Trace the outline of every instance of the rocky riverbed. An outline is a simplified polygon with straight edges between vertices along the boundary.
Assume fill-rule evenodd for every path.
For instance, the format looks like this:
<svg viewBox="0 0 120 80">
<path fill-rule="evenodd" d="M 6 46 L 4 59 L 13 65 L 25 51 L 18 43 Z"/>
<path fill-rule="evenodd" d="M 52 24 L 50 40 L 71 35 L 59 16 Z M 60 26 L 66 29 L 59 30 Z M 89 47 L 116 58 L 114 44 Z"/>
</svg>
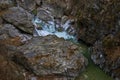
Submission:
<svg viewBox="0 0 120 80">
<path fill-rule="evenodd" d="M 105 72 L 101 74 L 107 73 L 116 80 L 120 80 L 120 7 L 120 1 L 118 0 L 61 0 L 63 1 L 55 0 L 0 0 L 0 58 L 0 80 L 65 80 L 74 79 L 79 76 L 83 72 L 84 77 L 86 77 L 86 74 L 88 75 L 88 79 L 87 77 L 86 80 L 93 80 L 89 76 L 86 72 L 84 76 L 84 70 L 89 70 L 88 73 L 89 73 L 90 69 L 86 69 L 87 65 L 91 64 L 92 61 L 99 67 Z M 86 55 L 84 58 L 85 52 L 83 47 L 78 44 L 81 43 L 89 47 L 89 59 Z M 100 70 L 96 67 L 96 72 Z M 100 79 L 105 80 L 108 78 Z M 81 80 L 81 77 L 77 79 Z M 95 80 L 99 80 L 96 77 Z"/>
</svg>

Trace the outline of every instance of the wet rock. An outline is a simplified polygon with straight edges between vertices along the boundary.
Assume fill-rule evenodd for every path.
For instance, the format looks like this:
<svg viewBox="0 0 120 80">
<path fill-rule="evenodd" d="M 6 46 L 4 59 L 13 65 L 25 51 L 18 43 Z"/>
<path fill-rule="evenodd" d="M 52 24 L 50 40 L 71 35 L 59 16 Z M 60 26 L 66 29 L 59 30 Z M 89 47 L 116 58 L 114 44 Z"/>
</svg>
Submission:
<svg viewBox="0 0 120 80">
<path fill-rule="evenodd" d="M 34 0 L 15 0 L 17 1 L 17 5 L 29 11 L 31 11 L 35 9 L 36 8 L 36 4 Z"/>
<path fill-rule="evenodd" d="M 119 80 L 120 78 L 120 31 L 118 34 L 114 36 L 110 35 L 109 35 L 106 37 L 101 41 L 97 41 L 94 45 L 92 49 L 93 50 L 92 53 L 91 57 L 95 64 L 99 65 L 105 72 L 107 72 L 113 77 Z"/>
<path fill-rule="evenodd" d="M 66 16 L 62 14 L 61 13 L 61 17 L 55 17 L 55 16 L 52 12 L 50 7 L 50 11 L 49 9 L 41 8 L 36 9 L 38 10 L 37 15 L 37 19 L 36 17 L 34 21 L 33 21 L 35 25 L 36 27 L 37 25 L 37 30 L 38 30 L 37 34 L 38 32 L 41 34 L 39 34 L 41 37 L 42 33 L 44 34 L 46 33 L 47 35 L 50 34 L 54 34 L 60 37 L 66 35 L 67 34 L 71 36 L 71 37 L 74 36 L 76 37 L 76 33 L 77 33 L 75 29 L 76 26 L 77 28 L 77 22 L 76 18 L 71 18 L 68 16 Z M 42 29 L 43 31 L 44 29 L 44 33 L 43 33 Z M 52 9 L 53 11 L 53 8 Z M 66 37 L 67 39 L 67 36 Z"/>
<path fill-rule="evenodd" d="M 55 17 L 59 17 L 64 14 L 70 15 L 72 11 L 72 10 L 75 5 L 74 2 L 75 4 L 77 0 L 61 0 L 63 1 L 55 0 L 45 0 L 41 2 L 43 3 L 42 7 L 48 6 L 53 8 L 55 11 L 54 12 L 56 13 L 52 13 L 57 16 Z M 73 11 L 74 11 L 74 10 L 73 9 Z"/>
<path fill-rule="evenodd" d="M 79 9 L 77 14 L 75 15 L 80 18 L 78 18 L 78 26 L 76 30 L 79 30 L 76 32 L 78 32 L 77 36 L 78 40 L 83 42 L 91 46 L 93 46 L 92 49 L 91 54 L 92 52 L 91 57 L 95 64 L 99 65 L 104 71 L 108 73 L 113 77 L 117 79 L 120 79 L 119 75 L 120 73 L 120 65 L 118 61 L 119 61 L 120 49 L 119 45 L 120 41 L 120 30 L 119 32 L 120 28 L 119 23 L 120 20 L 119 13 L 120 15 L 118 7 L 120 2 L 116 0 L 114 1 L 110 0 L 108 1 L 94 0 L 90 2 L 86 0 L 79 6 L 78 4 Z M 84 9 L 81 7 L 84 6 Z M 116 8 L 113 8 L 114 7 Z"/>
<path fill-rule="evenodd" d="M 42 26 L 48 27 L 48 29 L 54 27 L 55 27 L 56 31 L 60 32 L 64 32 L 64 31 L 68 32 L 69 35 L 76 36 L 76 32 L 77 33 L 75 29 L 75 27 L 77 27 L 76 23 L 77 19 L 78 18 L 73 17 L 71 14 L 67 15 L 64 13 L 68 10 L 72 8 L 71 5 L 73 5 L 74 1 L 72 0 L 61 0 L 63 1 L 55 0 L 37 0 L 35 1 L 39 4 L 38 5 L 42 4 L 40 5 L 42 6 L 37 6 L 37 10 L 36 8 L 33 12 L 37 17 L 38 18 L 41 20 L 43 20 L 43 23 L 44 21 L 46 25 L 48 22 L 48 25 L 46 26 L 45 25 L 41 23 L 40 26 L 40 27 Z"/>
<path fill-rule="evenodd" d="M 120 32 L 119 30 L 120 30 L 119 22 L 120 20 L 119 13 L 120 15 L 118 7 L 120 2 L 116 0 L 117 1 L 108 0 L 110 1 L 104 1 L 98 0 L 96 1 L 91 2 L 93 3 L 89 3 L 89 5 L 85 5 L 85 8 L 80 7 L 80 14 L 78 10 L 79 15 L 78 13 L 77 15 L 79 16 L 78 21 L 78 29 L 76 29 L 78 33 L 78 40 L 79 40 L 91 45 L 89 46 L 92 46 L 93 45 L 91 54 L 92 53 L 91 57 L 95 64 L 99 65 L 103 70 L 111 75 L 111 76 L 117 78 L 115 79 L 119 79 L 120 69 L 120 65 L 118 61 L 119 61 L 120 49 L 119 44 L 120 40 L 119 36 Z M 88 4 L 88 3 L 89 2 L 85 3 Z M 114 6 L 115 8 L 112 7 Z"/>
<path fill-rule="evenodd" d="M 53 0 L 41 0 L 43 1 L 38 0 L 37 3 L 39 1 L 41 5 L 41 7 L 39 7 L 47 10 L 51 13 L 53 17 L 57 18 L 61 18 L 62 16 L 63 14 L 64 16 L 64 9 L 66 6 L 66 4 L 64 0 L 61 1 L 57 0 L 51 1 Z"/>
<path fill-rule="evenodd" d="M 0 31 L 0 40 L 3 40 L 11 38 L 11 39 L 14 38 L 19 37 L 20 41 L 23 42 L 24 42 L 32 38 L 32 35 L 27 34 L 23 33 L 22 33 L 12 25 L 10 24 L 3 24 L 2 26 L 1 24 Z"/>
<path fill-rule="evenodd" d="M 36 4 L 38 5 L 42 5 L 43 1 L 41 0 L 35 0 Z"/>
<path fill-rule="evenodd" d="M 11 7 L 13 8 L 9 8 L 9 12 L 3 15 L 3 19 L 7 21 L 7 22 L 12 24 L 16 27 L 25 32 L 28 33 L 32 34 L 33 32 L 33 27 L 34 27 L 32 23 L 32 20 L 33 16 L 25 10 L 19 7 Z"/>
<path fill-rule="evenodd" d="M 42 8 L 38 8 L 37 11 L 37 17 L 41 19 L 41 20 L 48 21 L 53 21 L 53 15 L 52 17 L 51 12 Z"/>
<path fill-rule="evenodd" d="M 15 60 L 16 58 L 23 67 L 26 64 L 28 64 L 27 68 L 31 69 L 32 72 L 37 75 L 43 76 L 52 75 L 64 77 L 73 78 L 77 76 L 78 76 L 79 73 L 84 70 L 86 65 L 87 65 L 87 61 L 85 57 L 81 54 L 82 52 L 82 50 L 76 45 L 71 42 L 67 41 L 66 41 L 63 39 L 62 38 L 60 39 L 54 36 L 47 36 L 45 37 L 36 37 L 29 41 L 24 45 L 19 47 L 18 49 L 23 53 L 23 56 L 23 57 L 21 57 L 16 55 L 14 58 Z M 24 57 L 26 59 L 24 62 L 23 58 Z"/>
<path fill-rule="evenodd" d="M 9 0 L 0 0 L 0 11 L 7 9 L 12 6 L 13 6 L 13 2 Z"/>
</svg>

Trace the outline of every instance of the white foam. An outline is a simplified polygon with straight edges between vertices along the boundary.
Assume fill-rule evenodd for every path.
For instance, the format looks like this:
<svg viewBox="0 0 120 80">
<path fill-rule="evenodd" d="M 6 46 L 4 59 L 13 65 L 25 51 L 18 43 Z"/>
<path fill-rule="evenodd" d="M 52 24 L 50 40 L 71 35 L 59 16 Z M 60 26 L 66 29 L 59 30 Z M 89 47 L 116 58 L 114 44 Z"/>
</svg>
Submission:
<svg viewBox="0 0 120 80">
<path fill-rule="evenodd" d="M 58 31 L 57 30 L 55 26 L 54 21 L 51 21 L 47 22 L 47 23 L 37 18 L 34 20 L 33 19 L 33 23 L 35 27 L 35 33 L 34 34 L 38 33 L 36 34 L 39 36 L 44 36 L 51 35 L 55 35 L 60 38 L 69 39 L 75 39 L 75 37 L 71 35 L 69 35 L 66 31 L 68 27 L 69 29 L 69 19 L 63 26 L 64 30 L 60 32 Z M 36 26 L 39 26 L 39 24 L 42 28 L 42 30 L 38 30 Z"/>
</svg>

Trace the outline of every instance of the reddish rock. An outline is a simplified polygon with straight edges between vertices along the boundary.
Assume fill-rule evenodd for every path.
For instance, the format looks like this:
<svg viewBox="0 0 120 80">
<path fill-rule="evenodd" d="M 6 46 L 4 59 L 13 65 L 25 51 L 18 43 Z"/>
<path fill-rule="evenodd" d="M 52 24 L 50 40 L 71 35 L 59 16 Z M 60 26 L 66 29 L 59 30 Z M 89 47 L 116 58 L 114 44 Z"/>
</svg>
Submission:
<svg viewBox="0 0 120 80">
<path fill-rule="evenodd" d="M 18 48 L 23 54 L 22 56 L 18 55 L 14 56 L 14 61 L 16 61 L 25 68 L 31 72 L 35 74 L 41 76 L 39 75 L 45 76 L 50 75 L 54 75 L 58 77 L 60 76 L 62 78 L 66 77 L 71 78 L 71 79 L 77 77 L 80 72 L 84 70 L 86 65 L 87 65 L 87 61 L 85 57 L 80 53 L 82 53 L 82 49 L 76 45 L 71 42 L 67 41 L 63 40 L 65 39 L 60 39 L 54 36 L 48 36 L 44 37 L 38 37 L 34 38 L 26 43 L 25 45 L 21 46 Z"/>
<path fill-rule="evenodd" d="M 12 50 L 3 44 L 6 44 L 1 41 L 0 42 L 0 80 L 24 80 L 25 78 L 23 74 L 23 69 L 19 66 L 14 63 L 11 59 L 11 56 L 16 53 L 16 52 Z"/>
</svg>

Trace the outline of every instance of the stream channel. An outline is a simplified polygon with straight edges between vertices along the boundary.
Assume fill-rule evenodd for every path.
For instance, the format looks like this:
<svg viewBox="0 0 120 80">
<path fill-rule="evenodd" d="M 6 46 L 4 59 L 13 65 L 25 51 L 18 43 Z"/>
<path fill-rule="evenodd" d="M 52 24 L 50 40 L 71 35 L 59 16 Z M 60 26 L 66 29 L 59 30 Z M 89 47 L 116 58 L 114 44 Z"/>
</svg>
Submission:
<svg viewBox="0 0 120 80">
<path fill-rule="evenodd" d="M 69 34 L 68 31 L 75 32 L 75 31 L 74 29 L 70 29 L 70 24 L 69 24 L 71 20 L 68 19 L 63 25 L 62 24 L 62 30 L 59 29 L 61 29 L 59 26 L 58 28 L 56 24 L 55 26 L 55 23 L 51 21 L 47 22 L 44 21 L 37 18 L 34 18 L 33 23 L 35 25 L 34 36 L 44 36 L 51 35 L 55 35 L 60 38 L 64 38 L 66 40 L 70 40 L 76 44 L 78 44 L 81 48 L 82 46 L 83 51 L 83 55 L 88 59 L 88 65 L 84 72 L 80 74 L 81 75 L 77 77 L 76 80 L 113 80 L 112 78 L 96 65 L 92 62 L 90 55 L 90 52 L 88 47 L 81 43 L 77 43 L 76 39 L 76 35 L 72 34 Z M 68 30 L 69 29 L 71 30 Z"/>
</svg>

